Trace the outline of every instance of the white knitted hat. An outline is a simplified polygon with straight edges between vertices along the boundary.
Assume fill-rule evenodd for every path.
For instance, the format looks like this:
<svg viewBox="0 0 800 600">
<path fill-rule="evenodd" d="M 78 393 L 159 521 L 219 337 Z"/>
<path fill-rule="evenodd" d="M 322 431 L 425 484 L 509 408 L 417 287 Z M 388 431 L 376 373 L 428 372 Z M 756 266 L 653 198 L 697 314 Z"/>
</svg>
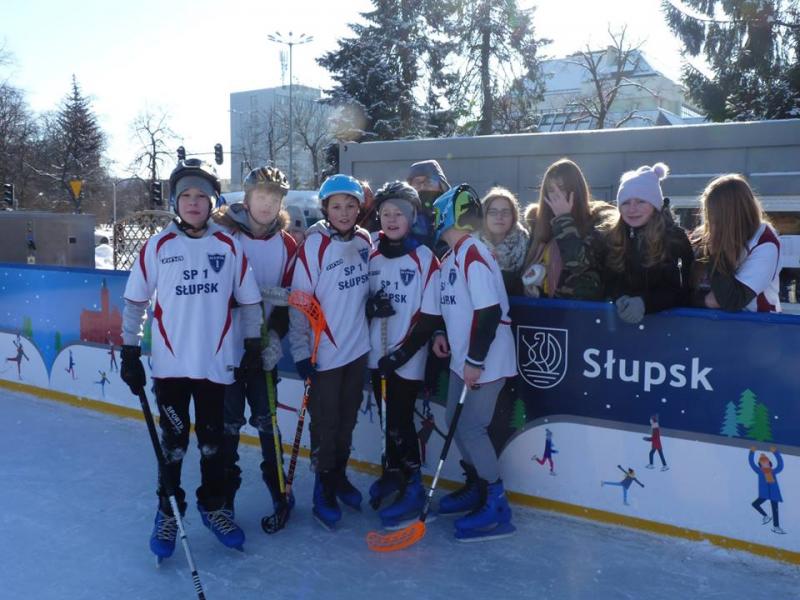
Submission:
<svg viewBox="0 0 800 600">
<path fill-rule="evenodd" d="M 619 207 L 629 199 L 636 198 L 650 203 L 659 211 L 663 206 L 663 195 L 659 181 L 667 177 L 669 169 L 665 163 L 657 163 L 652 166 L 643 166 L 636 170 L 627 172 L 622 175 L 617 195 L 617 206 Z"/>
</svg>

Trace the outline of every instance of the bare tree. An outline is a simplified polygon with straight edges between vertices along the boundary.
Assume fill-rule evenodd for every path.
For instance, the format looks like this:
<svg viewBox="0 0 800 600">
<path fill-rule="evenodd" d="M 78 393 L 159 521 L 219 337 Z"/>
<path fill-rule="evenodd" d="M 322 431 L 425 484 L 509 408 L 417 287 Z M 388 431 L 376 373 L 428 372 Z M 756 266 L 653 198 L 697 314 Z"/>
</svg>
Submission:
<svg viewBox="0 0 800 600">
<path fill-rule="evenodd" d="M 308 151 L 311 160 L 313 179 L 309 182 L 315 190 L 319 187 L 321 176 L 321 166 L 324 162 L 324 155 L 326 147 L 334 140 L 333 113 L 332 107 L 317 100 L 303 100 L 295 103 L 293 110 L 293 133 L 301 142 L 304 149 Z"/>
<path fill-rule="evenodd" d="M 569 122 L 577 123 L 591 121 L 596 129 L 604 129 L 608 124 L 609 115 L 622 90 L 626 88 L 637 88 L 654 95 L 653 91 L 633 79 L 640 71 L 642 64 L 641 46 L 644 42 L 629 43 L 626 37 L 627 27 L 623 27 L 618 33 L 608 29 L 611 43 L 607 49 L 602 51 L 593 50 L 587 45 L 585 49 L 574 54 L 568 62 L 584 69 L 588 74 L 593 89 L 590 94 L 573 98 L 569 107 L 573 112 Z M 638 107 L 626 111 L 624 115 L 613 123 L 613 127 L 620 127 L 638 115 Z"/>
<path fill-rule="evenodd" d="M 168 126 L 169 118 L 168 113 L 162 109 L 154 110 L 147 108 L 134 119 L 131 125 L 134 140 L 140 145 L 136 155 L 131 164 L 130 169 L 134 173 L 146 172 L 146 178 L 151 182 L 159 180 L 159 168 L 163 166 L 165 162 L 172 161 L 174 154 L 172 146 L 178 139 L 177 134 Z"/>
</svg>

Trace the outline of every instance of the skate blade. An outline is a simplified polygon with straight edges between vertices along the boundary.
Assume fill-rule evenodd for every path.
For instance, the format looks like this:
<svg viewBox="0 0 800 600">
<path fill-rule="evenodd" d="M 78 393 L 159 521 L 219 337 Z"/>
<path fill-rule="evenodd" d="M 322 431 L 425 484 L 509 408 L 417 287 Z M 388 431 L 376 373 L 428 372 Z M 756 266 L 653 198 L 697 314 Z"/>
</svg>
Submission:
<svg viewBox="0 0 800 600">
<path fill-rule="evenodd" d="M 455 536 L 458 541 L 466 543 L 487 541 L 505 538 L 513 535 L 517 529 L 509 523 L 503 524 L 487 530 L 478 529 L 464 530 L 457 530 Z"/>
<path fill-rule="evenodd" d="M 330 532 L 335 532 L 335 522 L 328 522 L 323 519 L 315 513 L 313 515 L 316 521 L 325 529 Z"/>
<path fill-rule="evenodd" d="M 395 531 L 404 529 L 420 519 L 418 512 L 405 518 L 397 521 L 385 522 L 383 524 L 383 528 L 388 531 Z M 437 520 L 437 514 L 430 512 L 426 518 L 426 525 Z"/>
</svg>

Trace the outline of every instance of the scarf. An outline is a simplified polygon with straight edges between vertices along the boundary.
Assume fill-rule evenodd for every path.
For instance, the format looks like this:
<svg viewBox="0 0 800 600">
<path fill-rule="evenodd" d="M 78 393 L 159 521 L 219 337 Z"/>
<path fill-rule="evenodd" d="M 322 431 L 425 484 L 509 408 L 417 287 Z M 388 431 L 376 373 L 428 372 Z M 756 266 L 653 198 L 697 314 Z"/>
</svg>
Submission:
<svg viewBox="0 0 800 600">
<path fill-rule="evenodd" d="M 485 231 L 481 231 L 478 238 L 488 247 L 497 261 L 502 271 L 519 272 L 522 268 L 528 246 L 529 234 L 519 223 L 515 223 L 503 240 L 496 244 L 492 243 L 488 235 Z"/>
</svg>

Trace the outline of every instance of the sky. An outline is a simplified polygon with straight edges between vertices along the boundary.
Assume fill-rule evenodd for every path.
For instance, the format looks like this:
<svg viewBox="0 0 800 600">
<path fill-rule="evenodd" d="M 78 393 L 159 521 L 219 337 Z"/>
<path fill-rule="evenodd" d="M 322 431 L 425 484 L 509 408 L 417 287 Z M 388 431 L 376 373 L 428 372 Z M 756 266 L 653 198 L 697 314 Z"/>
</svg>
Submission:
<svg viewBox="0 0 800 600">
<path fill-rule="evenodd" d="M 314 59 L 336 48 L 336 40 L 351 33 L 347 24 L 359 20 L 359 13 L 371 9 L 370 0 L 340 0 L 335 3 L 309 0 L 229 0 L 225 3 L 209 0 L 140 0 L 131 3 L 108 0 L 3 0 L 0 40 L 13 55 L 13 64 L 0 70 L 0 75 L 25 91 L 31 108 L 37 112 L 54 110 L 70 89 L 73 73 L 84 93 L 90 97 L 99 120 L 109 139 L 108 152 L 114 174 L 124 177 L 137 149 L 130 123 L 144 110 L 168 112 L 170 124 L 189 153 L 212 152 L 214 143 L 221 142 L 227 152 L 230 144 L 229 94 L 233 92 L 281 85 L 280 45 L 268 40 L 267 35 L 275 32 L 312 35 L 314 40 L 293 50 L 294 82 L 326 89 L 332 81 Z M 543 50 L 548 57 L 560 57 L 587 46 L 604 47 L 608 41 L 607 27 L 617 30 L 627 24 L 629 39 L 644 41 L 644 52 L 653 65 L 673 80 L 679 77 L 681 64 L 680 45 L 665 24 L 659 0 L 520 0 L 521 7 L 536 6 L 534 21 L 537 35 L 554 41 Z M 221 177 L 229 177 L 228 162 L 219 169 Z"/>
</svg>

